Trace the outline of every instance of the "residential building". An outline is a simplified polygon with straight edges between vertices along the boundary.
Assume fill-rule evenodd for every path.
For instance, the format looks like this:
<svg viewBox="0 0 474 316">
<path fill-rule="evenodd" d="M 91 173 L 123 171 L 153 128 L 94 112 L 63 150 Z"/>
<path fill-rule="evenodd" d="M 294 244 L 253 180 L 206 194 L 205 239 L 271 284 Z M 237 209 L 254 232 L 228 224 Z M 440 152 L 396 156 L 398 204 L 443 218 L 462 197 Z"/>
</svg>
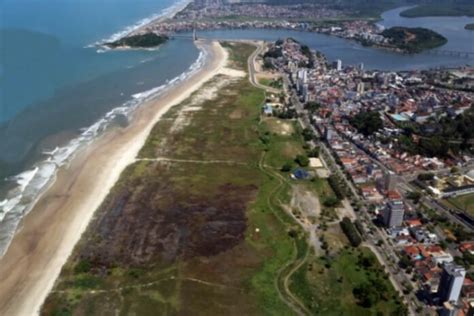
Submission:
<svg viewBox="0 0 474 316">
<path fill-rule="evenodd" d="M 457 265 L 453 263 L 445 263 L 443 267 L 443 271 L 441 276 L 440 283 L 438 289 L 438 295 L 440 299 L 440 302 L 457 302 L 459 299 L 463 284 L 466 273 L 466 271 L 464 267 Z"/>
</svg>

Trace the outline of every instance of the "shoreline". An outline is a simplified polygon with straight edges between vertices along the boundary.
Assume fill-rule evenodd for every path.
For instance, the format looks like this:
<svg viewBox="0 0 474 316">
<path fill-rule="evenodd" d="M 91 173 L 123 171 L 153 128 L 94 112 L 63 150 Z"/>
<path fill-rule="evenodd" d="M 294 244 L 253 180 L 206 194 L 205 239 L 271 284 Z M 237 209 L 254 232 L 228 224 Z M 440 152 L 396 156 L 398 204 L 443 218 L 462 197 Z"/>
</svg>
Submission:
<svg viewBox="0 0 474 316">
<path fill-rule="evenodd" d="M 112 42 L 133 35 L 138 34 L 148 27 L 148 26 L 153 24 L 162 22 L 170 18 L 172 18 L 178 13 L 188 6 L 193 0 L 181 0 L 173 5 L 161 11 L 160 13 L 152 15 L 139 21 L 135 25 L 130 25 L 106 38 L 104 38 L 94 43 L 85 47 L 104 47 L 105 42 Z"/>
<path fill-rule="evenodd" d="M 2 283 L 0 290 L 0 315 L 26 315 L 37 314 L 71 252 L 92 218 L 94 213 L 118 179 L 121 173 L 134 159 L 142 147 L 155 123 L 173 106 L 180 103 L 218 73 L 224 66 L 227 59 L 227 53 L 216 41 L 198 43 L 208 54 L 205 65 L 199 70 L 188 78 L 157 97 L 147 101 L 135 111 L 129 125 L 124 128 L 115 128 L 107 132 L 75 156 L 69 164 L 58 171 L 56 180 L 41 197 L 31 211 L 23 220 L 5 255 L 0 260 L 0 276 Z"/>
</svg>

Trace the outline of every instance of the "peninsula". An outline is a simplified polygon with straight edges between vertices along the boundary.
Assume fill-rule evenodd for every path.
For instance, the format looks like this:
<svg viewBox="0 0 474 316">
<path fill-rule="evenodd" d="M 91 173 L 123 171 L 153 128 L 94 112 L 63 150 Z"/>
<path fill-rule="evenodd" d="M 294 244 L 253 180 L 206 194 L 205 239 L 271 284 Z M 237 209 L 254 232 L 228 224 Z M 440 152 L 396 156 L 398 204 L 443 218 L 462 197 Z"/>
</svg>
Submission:
<svg viewBox="0 0 474 316">
<path fill-rule="evenodd" d="M 143 34 L 136 34 L 127 36 L 112 42 L 108 42 L 103 44 L 104 45 L 111 48 L 151 48 L 159 46 L 165 43 L 169 38 L 165 35 L 158 35 L 154 33 L 145 33 Z"/>
</svg>

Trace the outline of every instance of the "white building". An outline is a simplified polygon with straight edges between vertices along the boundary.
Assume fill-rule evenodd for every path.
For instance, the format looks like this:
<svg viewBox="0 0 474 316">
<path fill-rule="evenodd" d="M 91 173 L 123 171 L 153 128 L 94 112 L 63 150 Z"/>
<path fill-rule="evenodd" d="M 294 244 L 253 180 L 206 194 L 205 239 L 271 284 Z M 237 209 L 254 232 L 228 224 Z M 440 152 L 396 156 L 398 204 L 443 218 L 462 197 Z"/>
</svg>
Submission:
<svg viewBox="0 0 474 316">
<path fill-rule="evenodd" d="M 440 299 L 440 302 L 457 302 L 459 298 L 463 284 L 466 273 L 466 271 L 464 267 L 451 263 L 445 263 L 443 267 L 443 271 L 441 277 L 438 289 L 438 295 Z"/>
</svg>

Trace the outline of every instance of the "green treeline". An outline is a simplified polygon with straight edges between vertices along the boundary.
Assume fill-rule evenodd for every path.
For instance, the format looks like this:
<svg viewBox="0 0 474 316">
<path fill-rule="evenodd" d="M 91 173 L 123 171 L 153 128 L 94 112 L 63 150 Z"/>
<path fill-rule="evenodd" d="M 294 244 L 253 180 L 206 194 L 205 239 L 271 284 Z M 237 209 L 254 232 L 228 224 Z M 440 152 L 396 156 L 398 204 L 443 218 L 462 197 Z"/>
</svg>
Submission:
<svg viewBox="0 0 474 316">
<path fill-rule="evenodd" d="M 353 223 L 352 222 L 348 217 L 344 217 L 342 221 L 340 223 L 341 228 L 349 240 L 352 246 L 355 247 L 359 246 L 362 242 L 362 239 Z"/>
<path fill-rule="evenodd" d="M 456 1 L 433 1 L 430 3 L 421 5 L 404 11 L 400 13 L 401 16 L 411 18 L 421 17 L 436 16 L 474 16 L 474 2 L 468 0 Z"/>
</svg>

